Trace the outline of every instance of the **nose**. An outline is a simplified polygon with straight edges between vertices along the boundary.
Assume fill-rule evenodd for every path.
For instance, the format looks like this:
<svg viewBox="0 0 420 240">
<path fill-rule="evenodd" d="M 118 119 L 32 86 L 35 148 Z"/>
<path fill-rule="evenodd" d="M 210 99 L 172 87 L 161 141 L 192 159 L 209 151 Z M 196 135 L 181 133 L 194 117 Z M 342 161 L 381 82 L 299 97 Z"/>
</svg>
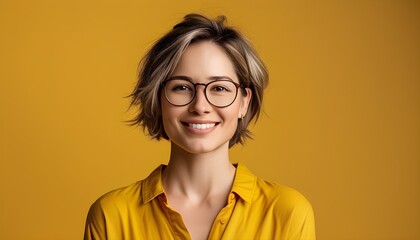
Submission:
<svg viewBox="0 0 420 240">
<path fill-rule="evenodd" d="M 210 104 L 207 100 L 205 94 L 205 86 L 197 85 L 196 86 L 196 92 L 195 97 L 191 103 L 189 105 L 189 111 L 191 112 L 195 112 L 199 114 L 207 113 L 211 109 L 211 105 Z"/>
</svg>

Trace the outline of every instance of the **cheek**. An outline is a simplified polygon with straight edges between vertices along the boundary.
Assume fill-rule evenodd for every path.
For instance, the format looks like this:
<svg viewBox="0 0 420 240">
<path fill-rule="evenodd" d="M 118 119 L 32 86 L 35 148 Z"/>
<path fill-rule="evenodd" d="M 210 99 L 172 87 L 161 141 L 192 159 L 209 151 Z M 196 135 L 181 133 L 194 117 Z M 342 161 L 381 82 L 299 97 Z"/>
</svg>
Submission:
<svg viewBox="0 0 420 240">
<path fill-rule="evenodd" d="M 171 130 L 176 128 L 177 122 L 177 121 L 182 114 L 186 111 L 184 107 L 176 107 L 167 102 L 164 98 L 161 104 L 161 113 L 163 126 L 166 132 L 171 131 Z"/>
<path fill-rule="evenodd" d="M 172 110 L 168 104 L 165 99 L 161 99 L 161 114 L 163 126 L 165 130 L 166 131 L 169 126 L 171 118 L 172 120 L 174 114 Z"/>
<path fill-rule="evenodd" d="M 161 114 L 164 119 L 170 118 L 170 116 L 174 114 L 173 107 L 170 103 L 169 104 L 163 95 L 160 100 L 161 100 Z"/>
<path fill-rule="evenodd" d="M 229 124 L 230 125 L 236 125 L 238 121 L 239 104 L 234 104 L 236 105 L 232 105 L 232 106 L 225 109 L 224 108 L 222 113 L 221 111 L 221 115 L 223 116 L 225 122 Z"/>
<path fill-rule="evenodd" d="M 229 115 L 229 118 L 236 119 L 238 118 L 242 104 L 241 98 L 237 98 L 235 102 L 230 106 L 226 109 L 224 109 L 226 113 L 224 114 Z"/>
</svg>

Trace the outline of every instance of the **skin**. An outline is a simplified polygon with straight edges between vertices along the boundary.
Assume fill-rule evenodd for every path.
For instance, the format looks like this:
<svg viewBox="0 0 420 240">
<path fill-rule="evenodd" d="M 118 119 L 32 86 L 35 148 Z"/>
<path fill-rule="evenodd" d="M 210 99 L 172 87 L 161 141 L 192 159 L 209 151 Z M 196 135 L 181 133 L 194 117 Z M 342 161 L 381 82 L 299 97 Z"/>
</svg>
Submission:
<svg viewBox="0 0 420 240">
<path fill-rule="evenodd" d="M 171 105 L 162 94 L 161 100 L 163 124 L 166 132 L 171 142 L 171 152 L 169 162 L 162 175 L 162 182 L 170 206 L 180 213 L 191 236 L 195 240 L 207 238 L 217 214 L 226 204 L 233 182 L 236 168 L 230 163 L 228 153 L 229 141 L 235 132 L 239 118 L 246 114 L 251 97 L 251 91 L 247 89 L 247 96 L 243 96 L 240 91 L 233 105 L 223 108 L 215 107 L 208 103 L 203 92 L 204 86 L 198 86 L 196 98 L 188 105 L 180 107 Z M 184 76 L 189 78 L 195 83 L 206 83 L 215 77 L 221 77 L 239 83 L 234 66 L 228 56 L 221 47 L 212 42 L 204 41 L 190 45 L 181 58 L 172 76 Z M 189 123 L 209 123 L 215 126 L 208 129 L 194 129 Z"/>
</svg>

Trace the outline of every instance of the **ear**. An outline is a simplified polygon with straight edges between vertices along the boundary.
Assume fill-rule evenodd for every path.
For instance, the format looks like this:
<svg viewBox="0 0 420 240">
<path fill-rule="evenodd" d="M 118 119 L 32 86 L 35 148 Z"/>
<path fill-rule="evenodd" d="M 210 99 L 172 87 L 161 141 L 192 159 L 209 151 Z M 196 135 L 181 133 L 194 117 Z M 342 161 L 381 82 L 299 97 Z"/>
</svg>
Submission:
<svg viewBox="0 0 420 240">
<path fill-rule="evenodd" d="M 243 96 L 243 94 L 239 93 L 240 95 L 240 108 L 238 114 L 238 119 L 242 119 L 247 113 L 248 109 L 252 96 L 252 92 L 250 88 L 245 88 L 246 94 L 247 92 L 246 96 Z"/>
</svg>

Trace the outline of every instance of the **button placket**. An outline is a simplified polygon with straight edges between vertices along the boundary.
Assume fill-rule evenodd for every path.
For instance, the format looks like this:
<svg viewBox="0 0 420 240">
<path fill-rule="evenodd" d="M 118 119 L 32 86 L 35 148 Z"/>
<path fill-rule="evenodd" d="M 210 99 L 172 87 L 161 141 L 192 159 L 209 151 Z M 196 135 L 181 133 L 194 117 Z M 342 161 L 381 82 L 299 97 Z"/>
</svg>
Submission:
<svg viewBox="0 0 420 240">
<path fill-rule="evenodd" d="M 167 217 L 169 221 L 169 224 L 172 230 L 174 239 L 177 240 L 183 240 L 187 239 L 190 240 L 191 238 L 180 213 L 173 209 L 168 205 L 166 196 L 163 195 L 159 196 L 159 197 L 161 205 L 164 209 Z"/>
</svg>

